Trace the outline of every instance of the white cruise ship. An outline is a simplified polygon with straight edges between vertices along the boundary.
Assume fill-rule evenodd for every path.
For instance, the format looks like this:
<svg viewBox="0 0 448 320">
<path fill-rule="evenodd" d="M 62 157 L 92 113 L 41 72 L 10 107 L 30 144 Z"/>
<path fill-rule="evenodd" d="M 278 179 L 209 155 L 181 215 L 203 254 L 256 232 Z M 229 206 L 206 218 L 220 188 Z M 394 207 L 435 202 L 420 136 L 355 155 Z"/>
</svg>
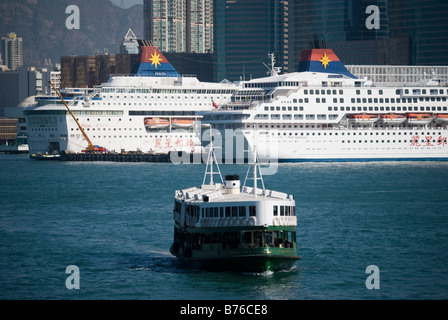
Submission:
<svg viewBox="0 0 448 320">
<path fill-rule="evenodd" d="M 93 144 L 112 152 L 166 153 L 170 151 L 198 152 L 201 147 L 200 132 L 193 124 L 200 118 L 195 112 L 209 110 L 230 102 L 230 98 L 237 89 L 237 85 L 228 83 L 210 83 L 200 82 L 196 77 L 181 77 L 159 50 L 148 41 L 140 41 L 140 68 L 135 76 L 111 76 L 108 82 L 92 89 L 67 89 L 62 92 L 64 100 Z M 30 154 L 80 153 L 89 146 L 80 129 L 59 97 L 44 97 L 36 97 L 37 104 L 26 108 L 24 112 L 26 118 L 28 139 Z"/>
<path fill-rule="evenodd" d="M 299 72 L 281 75 L 274 73 L 268 77 L 242 82 L 241 87 L 232 97 L 230 102 L 218 110 L 202 113 L 204 122 L 211 125 L 221 133 L 224 154 L 222 159 L 240 159 L 249 145 L 256 142 L 260 158 L 282 162 L 311 161 L 358 161 L 381 160 L 448 160 L 448 87 L 441 85 L 440 81 L 429 81 L 419 86 L 378 87 L 364 79 L 358 79 L 348 71 L 331 49 L 314 49 L 302 51 Z M 241 144 L 240 136 L 244 136 L 244 140 Z"/>
</svg>

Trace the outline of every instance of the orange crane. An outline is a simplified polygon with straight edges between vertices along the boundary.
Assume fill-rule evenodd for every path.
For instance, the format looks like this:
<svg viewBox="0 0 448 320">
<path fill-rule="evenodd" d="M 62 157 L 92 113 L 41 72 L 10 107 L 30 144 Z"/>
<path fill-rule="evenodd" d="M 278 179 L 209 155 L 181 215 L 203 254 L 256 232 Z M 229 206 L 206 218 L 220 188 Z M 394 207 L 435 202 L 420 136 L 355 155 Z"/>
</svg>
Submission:
<svg viewBox="0 0 448 320">
<path fill-rule="evenodd" d="M 74 120 L 78 126 L 81 132 L 86 140 L 88 144 L 88 145 L 85 151 L 82 152 L 96 152 L 105 153 L 105 148 L 94 145 L 93 144 L 72 112 L 59 92 L 50 80 L 49 82 L 50 84 L 53 88 L 63 103 Z"/>
</svg>

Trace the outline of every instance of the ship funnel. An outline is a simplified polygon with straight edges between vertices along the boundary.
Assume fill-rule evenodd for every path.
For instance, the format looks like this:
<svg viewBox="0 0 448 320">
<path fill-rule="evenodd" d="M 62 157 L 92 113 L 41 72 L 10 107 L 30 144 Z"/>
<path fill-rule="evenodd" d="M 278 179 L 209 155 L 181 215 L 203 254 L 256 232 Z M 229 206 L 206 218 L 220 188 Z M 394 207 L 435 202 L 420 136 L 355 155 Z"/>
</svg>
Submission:
<svg viewBox="0 0 448 320">
<path fill-rule="evenodd" d="M 140 65 L 136 75 L 142 76 L 161 77 L 180 77 L 180 75 L 171 64 L 159 50 L 158 48 L 153 45 L 151 41 L 145 40 L 138 40 L 140 52 Z"/>
<path fill-rule="evenodd" d="M 239 176 L 235 174 L 236 175 L 229 175 L 225 176 L 225 183 L 227 194 L 239 194 L 240 192 L 240 178 Z"/>
<path fill-rule="evenodd" d="M 328 77 L 331 78 L 337 78 L 335 74 L 345 76 L 355 79 L 358 78 L 348 71 L 348 70 L 345 66 L 331 49 L 306 49 L 301 52 L 299 65 L 298 72 L 309 72 L 326 73 L 333 74 Z"/>
</svg>

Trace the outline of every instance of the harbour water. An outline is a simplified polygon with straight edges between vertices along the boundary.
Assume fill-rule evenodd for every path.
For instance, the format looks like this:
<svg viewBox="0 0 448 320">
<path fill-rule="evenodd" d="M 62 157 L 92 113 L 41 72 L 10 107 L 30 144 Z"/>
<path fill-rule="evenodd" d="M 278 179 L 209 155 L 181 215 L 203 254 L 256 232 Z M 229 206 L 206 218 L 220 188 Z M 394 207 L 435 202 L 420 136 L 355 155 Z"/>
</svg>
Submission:
<svg viewBox="0 0 448 320">
<path fill-rule="evenodd" d="M 227 272 L 208 272 L 181 268 L 169 252 L 173 234 L 172 210 L 174 190 L 201 184 L 205 165 L 175 165 L 168 163 L 46 162 L 30 160 L 27 155 L 0 155 L 0 299 L 70 299 L 230 300 L 405 299 L 448 299 L 448 162 L 308 163 L 280 164 L 276 174 L 264 177 L 266 187 L 295 195 L 298 220 L 297 234 L 300 259 L 290 271 L 259 274 Z M 79 289 L 68 290 L 66 283 L 71 274 L 65 272 L 68 265 L 79 268 Z M 239 174 L 244 178 L 247 165 L 221 165 L 222 174 Z M 366 272 L 367 266 L 377 266 L 375 283 L 380 288 L 368 289 L 365 282 L 371 274 Z"/>
</svg>

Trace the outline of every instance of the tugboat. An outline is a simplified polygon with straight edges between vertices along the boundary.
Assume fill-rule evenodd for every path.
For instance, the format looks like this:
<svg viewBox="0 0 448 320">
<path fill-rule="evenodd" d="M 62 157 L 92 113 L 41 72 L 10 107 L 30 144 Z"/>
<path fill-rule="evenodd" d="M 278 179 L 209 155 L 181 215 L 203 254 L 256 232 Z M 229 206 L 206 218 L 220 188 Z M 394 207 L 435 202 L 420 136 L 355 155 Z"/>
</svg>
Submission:
<svg viewBox="0 0 448 320">
<path fill-rule="evenodd" d="M 171 253 L 178 258 L 181 263 L 207 270 L 216 271 L 229 271 L 258 272 L 287 270 L 291 269 L 300 257 L 297 253 L 296 233 L 297 219 L 295 212 L 295 201 L 293 195 L 265 189 L 257 154 L 254 146 L 250 165 L 242 189 L 239 175 L 227 175 L 224 183 L 211 142 L 203 183 L 200 187 L 193 187 L 175 192 L 174 207 L 174 241 L 170 249 Z M 221 182 L 216 184 L 213 180 L 214 175 L 219 175 Z M 254 180 L 253 187 L 246 186 L 247 180 Z M 261 179 L 261 189 L 257 186 Z M 207 176 L 211 177 L 206 185 Z M 217 170 L 213 171 L 216 164 Z"/>
</svg>

